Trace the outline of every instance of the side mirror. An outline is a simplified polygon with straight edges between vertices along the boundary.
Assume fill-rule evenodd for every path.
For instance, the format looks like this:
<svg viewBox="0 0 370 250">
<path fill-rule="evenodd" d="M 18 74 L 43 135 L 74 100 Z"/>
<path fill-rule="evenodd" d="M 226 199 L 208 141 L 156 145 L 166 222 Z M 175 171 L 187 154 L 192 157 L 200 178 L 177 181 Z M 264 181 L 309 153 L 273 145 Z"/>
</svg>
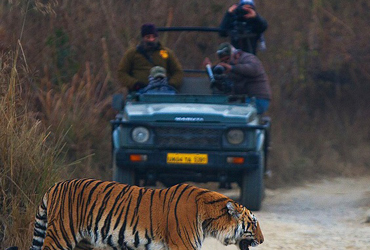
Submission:
<svg viewBox="0 0 370 250">
<path fill-rule="evenodd" d="M 114 94 L 112 100 L 112 105 L 113 109 L 115 109 L 117 111 L 121 111 L 124 107 L 125 98 L 124 98 L 123 94 Z"/>
</svg>

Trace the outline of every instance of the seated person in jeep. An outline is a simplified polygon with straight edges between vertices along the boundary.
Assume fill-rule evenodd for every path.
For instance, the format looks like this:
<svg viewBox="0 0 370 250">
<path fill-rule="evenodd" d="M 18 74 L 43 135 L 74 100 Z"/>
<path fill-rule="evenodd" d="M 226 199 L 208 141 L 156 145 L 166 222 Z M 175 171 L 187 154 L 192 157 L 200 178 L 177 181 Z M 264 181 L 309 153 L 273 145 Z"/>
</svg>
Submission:
<svg viewBox="0 0 370 250">
<path fill-rule="evenodd" d="M 155 66 L 150 70 L 150 74 L 148 78 L 149 82 L 147 86 L 137 91 L 139 94 L 146 93 L 171 94 L 175 94 L 177 92 L 175 88 L 168 84 L 168 78 L 166 74 L 166 69 L 160 66 Z"/>
</svg>

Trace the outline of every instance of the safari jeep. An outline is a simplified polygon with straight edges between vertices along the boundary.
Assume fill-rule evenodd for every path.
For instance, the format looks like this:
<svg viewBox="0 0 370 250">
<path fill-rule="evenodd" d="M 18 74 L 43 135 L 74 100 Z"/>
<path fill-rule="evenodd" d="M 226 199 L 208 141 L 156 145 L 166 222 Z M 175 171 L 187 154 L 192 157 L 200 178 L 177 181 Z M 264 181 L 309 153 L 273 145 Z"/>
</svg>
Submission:
<svg viewBox="0 0 370 250">
<path fill-rule="evenodd" d="M 211 93 L 210 82 L 207 77 L 186 77 L 182 87 L 178 94 L 145 93 L 138 95 L 129 95 L 124 101 L 121 95 L 114 96 L 113 105 L 119 112 L 112 124 L 112 139 L 113 179 L 119 182 L 140 185 L 144 180 L 144 185 L 152 185 L 159 181 L 168 186 L 178 183 L 189 181 L 194 182 L 219 182 L 221 186 L 235 182 L 239 184 L 241 191 L 240 202 L 252 211 L 260 209 L 264 191 L 264 176 L 268 142 L 268 132 L 271 124 L 267 118 L 263 119 L 257 115 L 255 106 L 244 102 L 244 96 L 232 96 L 220 94 L 215 95 Z"/>
</svg>

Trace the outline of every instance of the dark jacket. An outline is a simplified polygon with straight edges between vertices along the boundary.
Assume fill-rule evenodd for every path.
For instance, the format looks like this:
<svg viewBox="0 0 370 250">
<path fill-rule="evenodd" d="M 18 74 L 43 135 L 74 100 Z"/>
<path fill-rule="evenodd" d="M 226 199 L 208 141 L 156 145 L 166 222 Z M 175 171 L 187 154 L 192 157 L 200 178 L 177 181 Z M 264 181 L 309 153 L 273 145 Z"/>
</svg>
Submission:
<svg viewBox="0 0 370 250">
<path fill-rule="evenodd" d="M 263 17 L 258 14 L 255 18 L 251 18 L 247 19 L 243 18 L 242 19 L 238 18 L 236 14 L 232 13 L 226 12 L 221 23 L 219 27 L 221 30 L 219 34 L 220 36 L 225 37 L 230 36 L 231 40 L 231 44 L 236 48 L 256 55 L 258 41 L 260 38 L 262 33 L 267 29 L 268 25 L 267 21 Z"/>
<path fill-rule="evenodd" d="M 262 64 L 262 62 L 254 55 L 240 50 L 234 53 L 239 53 L 239 58 L 235 61 L 231 61 L 232 68 L 231 72 L 228 74 L 228 78 L 232 80 L 234 84 L 234 94 L 245 94 L 251 97 L 270 100 L 272 95 L 268 77 Z"/>
<path fill-rule="evenodd" d="M 123 85 L 128 88 L 131 89 L 136 82 L 140 82 L 148 84 L 148 77 L 150 73 L 150 69 L 155 66 L 160 66 L 166 69 L 168 78 L 170 84 L 178 88 L 180 87 L 182 81 L 183 73 L 182 67 L 180 63 L 174 53 L 169 49 L 158 44 L 157 48 L 154 51 L 150 52 L 145 51 L 142 45 L 138 45 L 137 47 L 128 49 L 121 60 L 118 67 L 118 78 Z"/>
</svg>

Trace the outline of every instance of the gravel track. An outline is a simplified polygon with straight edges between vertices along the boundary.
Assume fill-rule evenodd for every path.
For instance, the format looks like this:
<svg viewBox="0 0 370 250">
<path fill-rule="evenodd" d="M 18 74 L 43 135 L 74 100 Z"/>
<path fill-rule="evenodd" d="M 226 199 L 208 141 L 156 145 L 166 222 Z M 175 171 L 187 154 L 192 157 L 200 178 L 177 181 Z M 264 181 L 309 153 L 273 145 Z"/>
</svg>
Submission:
<svg viewBox="0 0 370 250">
<path fill-rule="evenodd" d="M 358 178 L 339 178 L 312 183 L 300 187 L 286 188 L 266 191 L 266 196 L 261 211 L 255 212 L 260 224 L 265 237 L 265 242 L 259 246 L 251 249 L 259 250 L 276 249 L 331 249 L 342 250 L 354 249 L 365 250 L 370 249 L 370 223 L 366 223 L 367 217 L 370 211 L 370 176 Z M 236 250 L 236 246 L 230 246 L 226 247 L 212 239 L 206 239 L 205 243 L 202 250 Z M 234 189 L 226 191 L 218 190 L 232 198 L 238 197 L 238 190 Z"/>
</svg>

